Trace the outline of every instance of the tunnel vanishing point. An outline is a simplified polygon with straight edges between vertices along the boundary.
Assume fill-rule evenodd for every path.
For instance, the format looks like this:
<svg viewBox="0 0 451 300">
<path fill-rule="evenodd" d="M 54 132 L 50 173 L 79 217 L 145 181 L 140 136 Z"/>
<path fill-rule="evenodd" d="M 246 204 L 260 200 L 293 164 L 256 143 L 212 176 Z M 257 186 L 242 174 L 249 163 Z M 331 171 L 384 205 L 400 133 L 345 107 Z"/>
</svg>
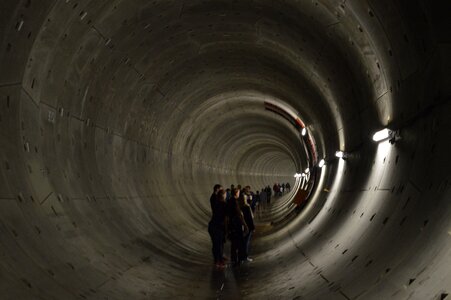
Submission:
<svg viewBox="0 0 451 300">
<path fill-rule="evenodd" d="M 451 101 L 451 14 L 450 1 L 402 0 L 0 0 L 0 299 L 405 299 L 451 299 Z M 208 200 L 214 183 L 248 185 L 256 189 L 279 182 L 298 183 L 293 175 L 309 168 L 316 173 L 303 209 L 293 214 L 294 191 L 268 209 L 273 228 L 253 240 L 254 262 L 219 272 L 212 267 L 210 241 L 206 227 L 211 214 Z M 398 140 L 374 142 L 372 135 L 385 127 L 397 133 Z M 307 130 L 308 141 L 300 134 L 299 125 Z M 343 151 L 345 158 L 335 157 L 336 151 Z M 324 159 L 325 165 L 319 169 L 317 160 Z"/>
</svg>

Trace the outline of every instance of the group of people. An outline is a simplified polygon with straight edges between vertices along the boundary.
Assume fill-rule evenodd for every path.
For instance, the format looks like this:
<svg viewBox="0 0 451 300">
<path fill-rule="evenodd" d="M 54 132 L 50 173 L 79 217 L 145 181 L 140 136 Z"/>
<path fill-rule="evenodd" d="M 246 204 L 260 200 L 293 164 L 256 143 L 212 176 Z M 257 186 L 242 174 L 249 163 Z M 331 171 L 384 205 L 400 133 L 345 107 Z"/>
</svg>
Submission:
<svg viewBox="0 0 451 300">
<path fill-rule="evenodd" d="M 219 268 L 224 268 L 227 260 L 224 255 L 224 246 L 226 239 L 230 240 L 231 248 L 231 261 L 233 265 L 238 265 L 242 263 L 252 261 L 249 256 L 250 242 L 255 229 L 253 212 L 258 208 L 271 202 L 272 191 L 269 185 L 254 193 L 251 190 L 250 185 L 243 188 L 239 185 L 236 187 L 233 185 L 225 190 L 220 184 L 216 184 L 213 189 L 213 192 L 210 198 L 210 202 L 212 213 L 212 217 L 208 225 L 208 231 L 212 241 L 212 249 L 215 266 Z M 290 183 L 273 185 L 274 196 L 281 196 L 285 192 L 290 191 Z"/>
<path fill-rule="evenodd" d="M 226 265 L 226 259 L 224 256 L 224 244 L 228 238 L 231 244 L 231 261 L 233 265 L 236 265 L 253 260 L 248 256 L 250 243 L 255 227 L 253 217 L 253 210 L 251 206 L 253 202 L 253 198 L 249 186 L 242 188 L 239 186 L 235 187 L 232 185 L 230 189 L 224 190 L 222 186 L 218 184 L 214 186 L 213 193 L 210 198 L 210 202 L 212 211 L 212 217 L 207 228 L 212 241 L 212 249 L 215 265 L 219 268 L 224 268 Z"/>
<path fill-rule="evenodd" d="M 281 183 L 275 183 L 273 186 L 273 190 L 275 195 L 280 196 L 282 196 L 285 192 L 289 192 L 291 189 L 291 187 L 289 183 L 287 181 L 286 185 L 285 183 L 279 184 Z"/>
</svg>

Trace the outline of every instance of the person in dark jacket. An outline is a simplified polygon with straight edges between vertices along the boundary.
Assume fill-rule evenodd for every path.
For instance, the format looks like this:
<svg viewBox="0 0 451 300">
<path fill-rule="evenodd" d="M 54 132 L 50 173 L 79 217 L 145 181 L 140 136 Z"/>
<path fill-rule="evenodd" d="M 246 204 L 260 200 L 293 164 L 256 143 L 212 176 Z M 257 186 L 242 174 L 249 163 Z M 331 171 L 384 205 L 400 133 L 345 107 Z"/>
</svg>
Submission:
<svg viewBox="0 0 451 300">
<path fill-rule="evenodd" d="M 271 194 L 272 194 L 270 186 L 269 185 L 266 187 L 267 199 L 267 204 L 269 205 L 271 201 Z"/>
<path fill-rule="evenodd" d="M 267 201 L 267 197 L 268 199 L 266 188 L 262 188 L 260 195 L 260 205 L 258 207 L 261 212 L 261 210 L 262 208 L 266 207 Z"/>
<path fill-rule="evenodd" d="M 279 195 L 279 186 L 276 182 L 273 186 L 274 195 L 277 196 Z"/>
<path fill-rule="evenodd" d="M 240 196 L 240 189 L 236 188 L 232 192 L 232 196 L 227 204 L 228 228 L 228 237 L 231 242 L 231 261 L 234 265 L 238 265 L 242 261 L 246 259 L 244 234 L 246 236 L 249 231 L 239 206 L 238 200 Z"/>
<path fill-rule="evenodd" d="M 214 184 L 213 192 L 210 198 L 210 202 L 212 213 L 214 209 L 214 203 L 216 202 L 216 198 L 219 191 L 220 189 L 221 191 L 222 187 L 220 184 L 216 184 L 215 186 Z"/>
<path fill-rule="evenodd" d="M 208 231 L 210 235 L 212 242 L 212 250 L 215 264 L 217 268 L 224 268 L 225 264 L 223 254 L 224 244 L 227 224 L 226 215 L 226 192 L 222 189 L 218 191 L 217 196 L 213 204 L 213 212 L 212 217 L 208 225 Z"/>
<path fill-rule="evenodd" d="M 244 234 L 244 242 L 245 256 L 242 261 L 252 261 L 252 259 L 248 256 L 249 252 L 249 247 L 253 232 L 255 231 L 255 228 L 253 219 L 253 215 L 251 207 L 244 197 L 240 197 L 239 202 L 240 208 L 242 212 L 244 220 L 248 228 L 248 232 Z"/>
<path fill-rule="evenodd" d="M 291 188 L 290 184 L 287 182 L 285 186 L 287 190 L 287 192 L 290 192 Z"/>
<path fill-rule="evenodd" d="M 255 195 L 253 195 L 251 206 L 252 212 L 255 212 L 256 206 L 260 205 L 260 199 L 261 201 L 260 192 L 257 190 Z"/>
</svg>

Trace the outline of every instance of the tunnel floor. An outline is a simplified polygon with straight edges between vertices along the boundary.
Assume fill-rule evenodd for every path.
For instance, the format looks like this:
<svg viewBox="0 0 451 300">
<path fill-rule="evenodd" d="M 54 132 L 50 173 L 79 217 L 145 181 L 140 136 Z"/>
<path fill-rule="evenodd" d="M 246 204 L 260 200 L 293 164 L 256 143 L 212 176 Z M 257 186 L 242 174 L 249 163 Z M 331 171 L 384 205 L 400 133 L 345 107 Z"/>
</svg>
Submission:
<svg viewBox="0 0 451 300">
<path fill-rule="evenodd" d="M 284 245 L 285 251 L 265 239 L 272 226 L 270 221 L 274 208 L 280 206 L 280 202 L 286 201 L 291 195 L 287 194 L 281 197 L 273 197 L 271 204 L 256 210 L 255 216 L 256 231 L 252 240 L 250 256 L 254 260 L 234 267 L 229 261 L 224 269 L 217 269 L 212 262 L 209 238 L 206 230 L 198 232 L 207 242 L 201 247 L 195 244 L 191 245 L 198 251 L 185 252 L 183 257 L 175 260 L 172 257 L 166 260 L 163 253 L 159 256 L 160 261 L 155 261 L 149 257 L 143 257 L 143 263 L 123 272 L 118 280 L 110 281 L 101 287 L 101 292 L 114 298 L 128 297 L 134 293 L 136 298 L 143 297 L 155 299 L 266 299 L 270 294 L 272 299 L 319 299 L 324 296 L 328 299 L 349 299 L 326 278 L 320 274 L 319 270 L 302 251 L 300 247 L 293 241 Z M 150 269 L 153 271 L 162 268 L 156 281 L 164 284 L 156 285 L 152 284 L 153 279 L 148 277 Z M 140 241 L 141 245 L 154 253 L 150 241 Z M 226 241 L 224 252 L 225 256 L 230 258 L 230 241 Z M 128 290 L 123 295 L 110 292 L 120 290 L 126 286 Z M 274 286 L 273 276 L 278 273 L 278 285 Z M 197 242 L 202 238 L 192 236 L 187 238 Z M 303 279 L 301 283 L 305 288 L 299 288 L 299 278 Z M 289 252 L 291 256 L 285 255 Z M 297 287 L 295 292 L 295 282 Z"/>
<path fill-rule="evenodd" d="M 197 236 L 188 236 L 183 242 L 189 245 L 190 239 L 196 243 L 200 240 L 206 241 L 205 245 L 192 244 L 193 251 L 184 251 L 184 256 L 176 259 L 172 256 L 165 257 L 164 251 L 156 251 L 150 240 L 144 240 L 135 241 L 137 245 L 149 250 L 149 256 L 142 256 L 142 263 L 131 267 L 120 274 L 114 280 L 110 280 L 98 288 L 98 292 L 116 299 L 133 296 L 137 298 L 158 299 L 264 299 L 270 294 L 279 294 L 282 299 L 305 299 L 297 292 L 293 291 L 294 287 L 290 285 L 290 281 L 299 277 L 308 278 L 321 277 L 315 272 L 315 268 L 306 257 L 299 262 L 299 257 L 285 257 L 277 245 L 271 245 L 263 239 L 271 229 L 271 218 L 274 214 L 273 208 L 280 206 L 280 202 L 286 201 L 292 195 L 286 194 L 281 197 L 272 197 L 272 203 L 256 209 L 255 217 L 256 231 L 252 240 L 250 255 L 254 261 L 244 263 L 239 266 L 231 266 L 230 261 L 224 269 L 217 269 L 212 262 L 209 237 L 207 231 L 199 231 Z M 276 287 L 272 286 L 274 274 L 284 274 L 281 284 Z M 226 257 L 230 257 L 230 241 L 226 241 L 224 252 Z M 297 267 L 294 271 L 289 261 L 296 261 Z M 148 276 L 158 270 L 158 277 L 154 278 Z M 297 268 L 302 269 L 302 274 L 297 273 Z M 150 255 L 151 253 L 159 260 L 154 260 Z M 158 286 L 152 282 L 159 282 Z M 292 246 L 296 247 L 293 241 Z"/>
</svg>

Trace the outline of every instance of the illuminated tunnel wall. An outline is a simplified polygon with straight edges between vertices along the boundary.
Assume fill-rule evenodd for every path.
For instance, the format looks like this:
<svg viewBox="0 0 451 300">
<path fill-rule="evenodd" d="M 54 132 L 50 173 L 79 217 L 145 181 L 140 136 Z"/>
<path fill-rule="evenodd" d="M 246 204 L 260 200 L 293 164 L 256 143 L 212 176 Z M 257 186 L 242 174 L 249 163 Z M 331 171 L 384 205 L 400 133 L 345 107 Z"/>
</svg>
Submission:
<svg viewBox="0 0 451 300">
<path fill-rule="evenodd" d="M 356 1 L 257 1 L 82 0 L 1 0 L 0 9 L 0 293 L 2 299 L 274 299 L 445 299 L 451 291 L 450 116 L 450 46 L 449 1 L 360 0 Z M 264 109 L 267 101 L 295 110 L 316 142 L 318 157 L 327 157 L 327 165 L 320 171 L 318 184 L 304 210 L 281 227 L 254 241 L 254 263 L 219 274 L 211 269 L 210 241 L 205 227 L 211 214 L 208 200 L 213 184 L 243 184 L 258 188 L 278 182 L 294 182 L 293 175 L 308 166 L 299 131 L 281 116 Z M 385 127 L 400 130 L 402 139 L 394 144 L 372 142 L 372 133 Z M 336 149 L 349 153 L 348 160 L 333 159 Z M 275 218 L 284 218 L 286 208 L 272 212 Z"/>
</svg>

